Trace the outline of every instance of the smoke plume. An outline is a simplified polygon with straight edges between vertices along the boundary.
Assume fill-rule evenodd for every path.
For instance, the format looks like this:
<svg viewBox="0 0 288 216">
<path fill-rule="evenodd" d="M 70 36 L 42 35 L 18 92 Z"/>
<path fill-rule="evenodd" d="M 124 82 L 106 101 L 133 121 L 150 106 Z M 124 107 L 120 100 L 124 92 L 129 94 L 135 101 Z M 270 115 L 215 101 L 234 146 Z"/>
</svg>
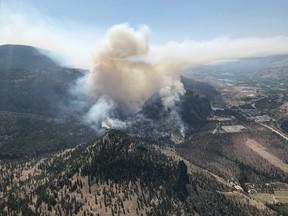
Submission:
<svg viewBox="0 0 288 216">
<path fill-rule="evenodd" d="M 175 108 L 175 104 L 185 92 L 184 88 L 180 80 L 180 75 L 185 69 L 198 64 L 203 64 L 231 57 L 238 58 L 255 54 L 265 53 L 264 42 L 269 42 L 269 39 L 265 40 L 261 40 L 258 46 L 253 52 L 246 47 L 250 44 L 243 40 L 239 40 L 232 44 L 230 39 L 224 39 L 220 40 L 222 46 L 229 45 L 224 53 L 219 49 L 212 49 L 211 53 L 207 52 L 207 43 L 202 43 L 186 42 L 181 44 L 175 43 L 170 43 L 163 46 L 150 46 L 149 41 L 150 29 L 144 26 L 138 30 L 133 29 L 127 24 L 121 24 L 112 27 L 107 33 L 103 44 L 98 48 L 94 56 L 93 68 L 85 79 L 80 88 L 85 89 L 85 96 L 92 105 L 88 112 L 84 117 L 85 121 L 98 127 L 103 123 L 111 122 L 108 125 L 118 125 L 123 128 L 124 123 L 117 124 L 110 121 L 116 122 L 140 110 L 144 102 L 155 93 L 158 92 L 161 97 L 164 108 L 170 111 L 170 117 L 166 120 L 178 126 L 183 136 L 185 128 L 180 115 Z M 275 50 L 271 49 L 272 53 L 279 48 L 278 43 L 275 44 Z M 212 47 L 217 46 L 218 42 L 212 42 Z M 280 44 L 286 43 L 286 39 L 282 38 L 284 42 Z M 196 50 L 198 54 L 195 55 Z"/>
<path fill-rule="evenodd" d="M 107 127 L 124 127 L 124 123 L 118 120 L 139 110 L 144 102 L 154 93 L 159 92 L 165 109 L 174 110 L 175 103 L 184 92 L 183 86 L 178 76 L 188 67 L 199 64 L 205 64 L 226 59 L 266 55 L 282 54 L 288 52 L 288 35 L 281 35 L 270 37 L 251 37 L 241 38 L 219 37 L 201 41 L 195 41 L 191 39 L 184 41 L 169 41 L 161 45 L 149 45 L 149 39 L 150 31 L 148 27 L 143 27 L 138 30 L 133 29 L 126 24 L 117 25 L 112 27 L 105 36 L 102 43 L 103 29 L 96 25 L 87 26 L 83 23 L 63 22 L 55 20 L 40 13 L 26 2 L 0 1 L 0 45 L 7 44 L 23 44 L 37 47 L 57 53 L 62 56 L 60 61 L 66 65 L 84 68 L 91 68 L 90 58 L 93 48 L 98 44 L 93 63 L 93 68 L 89 74 L 79 80 L 71 91 L 77 99 L 71 103 L 74 111 L 86 113 L 83 118 L 85 122 L 96 128 L 104 122 Z M 180 123 L 177 113 L 171 114 L 171 118 Z"/>
<path fill-rule="evenodd" d="M 148 38 L 150 33 L 148 27 L 143 27 L 138 31 L 136 31 L 125 24 L 121 24 L 113 27 L 108 31 L 106 41 L 95 55 L 94 62 L 94 67 L 86 79 L 85 87 L 87 95 L 93 104 L 84 118 L 85 122 L 94 125 L 99 125 L 100 121 L 102 126 L 109 127 L 108 124 L 112 127 L 118 126 L 123 127 L 123 122 L 119 122 L 119 118 L 124 118 L 138 111 L 146 100 L 158 91 L 161 97 L 164 108 L 172 111 L 169 117 L 170 122 L 175 120 L 176 125 L 180 127 L 181 134 L 184 134 L 184 127 L 181 118 L 174 109 L 175 104 L 185 92 L 183 85 L 180 80 L 180 75 L 186 64 L 175 59 L 163 58 L 152 58 L 153 54 L 151 52 Z"/>
<path fill-rule="evenodd" d="M 185 126 L 179 113 L 178 112 L 177 108 L 176 103 L 180 101 L 180 97 L 186 93 L 186 92 L 182 83 L 178 80 L 176 80 L 174 84 L 172 86 L 168 86 L 160 89 L 159 94 L 161 97 L 163 106 L 164 106 L 165 111 L 169 113 L 167 120 L 168 123 L 177 127 L 180 134 L 183 138 L 185 135 Z"/>
</svg>

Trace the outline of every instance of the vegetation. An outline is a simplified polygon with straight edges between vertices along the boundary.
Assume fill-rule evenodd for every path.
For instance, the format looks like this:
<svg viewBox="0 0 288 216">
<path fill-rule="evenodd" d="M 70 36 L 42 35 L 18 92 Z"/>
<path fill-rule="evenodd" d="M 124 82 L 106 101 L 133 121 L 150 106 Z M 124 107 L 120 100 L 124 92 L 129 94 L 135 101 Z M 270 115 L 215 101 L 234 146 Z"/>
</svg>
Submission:
<svg viewBox="0 0 288 216">
<path fill-rule="evenodd" d="M 121 131 L 110 131 L 100 139 L 86 146 L 82 146 L 53 155 L 44 159 L 5 163 L 1 165 L 0 173 L 1 177 L 0 186 L 1 196 L 4 200 L 0 204 L 0 211 L 2 215 L 52 215 L 100 215 L 104 214 L 115 215 L 193 215 L 197 213 L 201 215 L 210 215 L 213 208 L 213 215 L 245 215 L 254 214 L 269 215 L 273 213 L 267 209 L 262 210 L 249 204 L 222 194 L 235 190 L 229 186 L 217 180 L 211 175 L 200 169 L 192 171 L 184 161 L 176 160 L 160 152 L 161 148 L 142 144 L 134 141 Z"/>
<path fill-rule="evenodd" d="M 54 152 L 58 150 L 76 146 L 78 144 L 93 140 L 95 137 L 95 132 L 82 124 L 77 120 L 72 118 L 62 119 L 56 119 L 34 114 L 25 114 L 6 112 L 0 112 L 0 119 L 1 123 L 0 130 L 0 159 L 11 159 L 29 157 L 50 152 Z"/>
<path fill-rule="evenodd" d="M 29 157 L 55 151 L 69 147 L 73 147 L 80 143 L 90 141 L 95 138 L 95 132 L 81 123 L 74 115 L 67 115 L 64 108 L 69 102 L 70 96 L 68 90 L 70 85 L 78 79 L 82 74 L 79 70 L 62 67 L 35 48 L 27 46 L 15 45 L 4 45 L 0 47 L 0 113 L 0 160 Z"/>
<path fill-rule="evenodd" d="M 258 86 L 247 92 L 266 94 L 262 97 L 240 95 L 232 109 L 227 108 L 212 112 L 210 102 L 216 95 L 223 106 L 225 101 L 214 87 L 198 81 L 181 78 L 186 92 L 175 105 L 175 110 L 164 109 L 160 95 L 156 93 L 145 103 L 141 112 L 129 119 L 126 130 L 128 134 L 112 129 L 93 143 L 94 131 L 81 124 L 75 117 L 62 116 L 59 107 L 69 104 L 67 88 L 82 74 L 79 70 L 63 68 L 31 47 L 13 47 L 22 55 L 13 55 L 11 66 L 7 66 L 7 51 L 0 53 L 0 75 L 4 79 L 0 79 L 0 170 L 0 216 L 25 215 L 33 216 L 44 215 L 113 215 L 259 215 L 277 215 L 273 210 L 287 215 L 288 174 L 267 160 L 247 146 L 247 139 L 261 144 L 262 148 L 287 164 L 288 152 L 288 143 L 253 120 L 253 115 L 274 114 L 277 121 L 271 123 L 275 128 L 281 127 L 285 129 L 287 125 L 284 117 L 276 115 L 287 96 L 287 84 L 283 82 L 279 83 L 265 78 L 246 80 L 242 80 L 242 74 L 235 85 L 244 85 L 239 90 L 245 93 L 245 85 Z M 227 133 L 221 126 L 238 125 L 243 126 L 243 131 Z M 180 117 L 178 125 L 173 121 L 166 121 L 174 110 Z M 180 134 L 183 124 L 186 128 L 186 135 Z M 233 101 L 235 92 L 226 98 Z M 212 114 L 217 115 L 211 121 L 207 120 Z M 179 141 L 180 145 L 174 145 L 174 140 Z M 221 77 L 221 71 L 216 75 Z"/>
</svg>

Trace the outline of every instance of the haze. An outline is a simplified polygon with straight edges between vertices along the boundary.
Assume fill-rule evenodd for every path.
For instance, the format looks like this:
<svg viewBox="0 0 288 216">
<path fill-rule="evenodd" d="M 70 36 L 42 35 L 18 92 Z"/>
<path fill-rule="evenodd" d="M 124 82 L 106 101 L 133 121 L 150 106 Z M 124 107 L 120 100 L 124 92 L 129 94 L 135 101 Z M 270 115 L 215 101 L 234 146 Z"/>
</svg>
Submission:
<svg viewBox="0 0 288 216">
<path fill-rule="evenodd" d="M 288 16 L 287 12 L 288 6 L 287 1 L 274 1 L 270 0 L 262 1 L 242 1 L 238 2 L 224 1 L 211 2 L 207 1 L 182 1 L 178 3 L 173 1 L 157 2 L 144 1 L 139 3 L 132 1 L 123 1 L 119 2 L 109 1 L 102 2 L 98 1 L 85 1 L 84 5 L 74 1 L 38 1 L 34 0 L 22 1 L 15 1 L 2 0 L 0 8 L 0 44 L 25 44 L 43 48 L 61 55 L 61 61 L 67 65 L 85 68 L 93 68 L 93 54 L 97 55 L 98 49 L 105 42 L 106 32 L 115 25 L 125 23 L 136 31 L 145 26 L 151 34 L 149 38 L 150 48 L 149 59 L 168 57 L 177 58 L 188 60 L 190 65 L 207 63 L 224 59 L 253 56 L 288 53 Z"/>
</svg>

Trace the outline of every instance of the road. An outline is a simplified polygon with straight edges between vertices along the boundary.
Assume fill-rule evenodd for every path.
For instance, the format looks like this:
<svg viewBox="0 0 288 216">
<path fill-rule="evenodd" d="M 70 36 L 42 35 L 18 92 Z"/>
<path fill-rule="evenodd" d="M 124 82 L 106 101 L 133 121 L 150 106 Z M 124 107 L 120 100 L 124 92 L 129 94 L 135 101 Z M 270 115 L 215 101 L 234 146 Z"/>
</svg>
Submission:
<svg viewBox="0 0 288 216">
<path fill-rule="evenodd" d="M 273 198 L 273 199 L 275 203 L 278 203 L 278 201 L 275 197 L 274 195 Z"/>
<path fill-rule="evenodd" d="M 259 122 L 256 122 L 263 126 L 274 132 L 283 138 L 288 141 L 288 136 L 281 132 L 269 126 Z"/>
<path fill-rule="evenodd" d="M 253 119 L 246 114 L 244 113 L 242 113 L 245 117 L 251 121 L 254 121 L 264 127 L 265 127 L 273 132 L 277 134 L 283 138 L 287 141 L 288 141 L 288 136 L 282 132 L 275 129 L 265 124 L 254 119 Z"/>
</svg>

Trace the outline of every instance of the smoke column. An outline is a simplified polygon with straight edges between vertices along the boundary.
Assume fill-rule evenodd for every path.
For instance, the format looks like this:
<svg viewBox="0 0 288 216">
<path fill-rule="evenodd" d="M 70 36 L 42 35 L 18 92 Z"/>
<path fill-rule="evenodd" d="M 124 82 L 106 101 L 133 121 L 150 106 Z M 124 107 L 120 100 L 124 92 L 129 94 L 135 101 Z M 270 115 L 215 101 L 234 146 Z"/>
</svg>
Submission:
<svg viewBox="0 0 288 216">
<path fill-rule="evenodd" d="M 79 89 L 89 101 L 89 110 L 84 117 L 84 122 L 92 124 L 95 129 L 104 122 L 106 126 L 117 127 L 124 127 L 125 124 L 119 120 L 139 111 L 144 102 L 155 93 L 158 91 L 165 109 L 172 110 L 169 120 L 175 121 L 175 125 L 179 125 L 181 133 L 184 134 L 184 125 L 180 116 L 174 108 L 175 104 L 185 92 L 184 88 L 180 80 L 180 76 L 183 71 L 193 65 L 209 63 L 214 61 L 233 57 L 236 58 L 263 52 L 264 47 L 260 46 L 252 52 L 247 49 L 247 45 L 245 41 L 240 40 L 233 43 L 229 40 L 223 39 L 221 47 L 225 47 L 229 50 L 223 54 L 221 50 L 216 47 L 217 43 L 212 41 L 212 51 L 207 54 L 207 47 L 206 43 L 195 44 L 190 42 L 179 44 L 172 43 L 164 45 L 163 47 L 150 47 L 149 42 L 149 38 L 150 32 L 148 27 L 143 27 L 138 30 L 133 29 L 127 24 L 121 24 L 112 27 L 108 30 L 103 45 L 98 47 L 94 59 L 93 67 L 91 71 L 85 78 L 81 80 L 81 86 L 78 86 L 74 89 Z M 198 50 L 196 56 L 194 50 Z"/>
<path fill-rule="evenodd" d="M 180 74 L 186 68 L 183 62 L 167 58 L 156 58 L 151 52 L 148 39 L 150 32 L 148 28 L 144 27 L 137 32 L 126 24 L 121 24 L 111 28 L 106 35 L 106 39 L 94 57 L 94 66 L 90 73 L 79 82 L 74 91 L 84 93 L 85 97 L 89 99 L 90 107 L 84 117 L 84 122 L 91 125 L 97 132 L 102 124 L 106 127 L 121 128 L 125 127 L 125 123 L 119 120 L 139 111 L 144 102 L 155 93 L 158 92 L 162 99 L 162 102 L 166 110 L 172 110 L 175 104 L 185 92 L 184 88 L 180 80 Z M 175 122 L 180 127 L 180 131 L 184 131 L 184 127 L 180 116 L 176 113 L 172 113 L 169 119 Z"/>
<path fill-rule="evenodd" d="M 121 115 L 127 115 L 134 113 L 140 109 L 142 105 L 153 93 L 158 92 L 161 88 L 165 88 L 171 86 L 178 86 L 172 90 L 183 92 L 183 85 L 179 85 L 179 76 L 183 69 L 181 62 L 173 62 L 172 59 L 162 58 L 163 59 L 152 58 L 153 54 L 150 50 L 148 38 L 150 33 L 148 28 L 144 27 L 137 31 L 125 24 L 121 24 L 113 27 L 108 31 L 106 41 L 96 54 L 94 60 L 94 68 L 87 78 L 88 94 L 92 100 L 96 101 L 103 95 L 108 95 L 115 103 Z M 173 100 L 173 95 L 179 94 L 171 94 L 169 100 Z"/>
</svg>

